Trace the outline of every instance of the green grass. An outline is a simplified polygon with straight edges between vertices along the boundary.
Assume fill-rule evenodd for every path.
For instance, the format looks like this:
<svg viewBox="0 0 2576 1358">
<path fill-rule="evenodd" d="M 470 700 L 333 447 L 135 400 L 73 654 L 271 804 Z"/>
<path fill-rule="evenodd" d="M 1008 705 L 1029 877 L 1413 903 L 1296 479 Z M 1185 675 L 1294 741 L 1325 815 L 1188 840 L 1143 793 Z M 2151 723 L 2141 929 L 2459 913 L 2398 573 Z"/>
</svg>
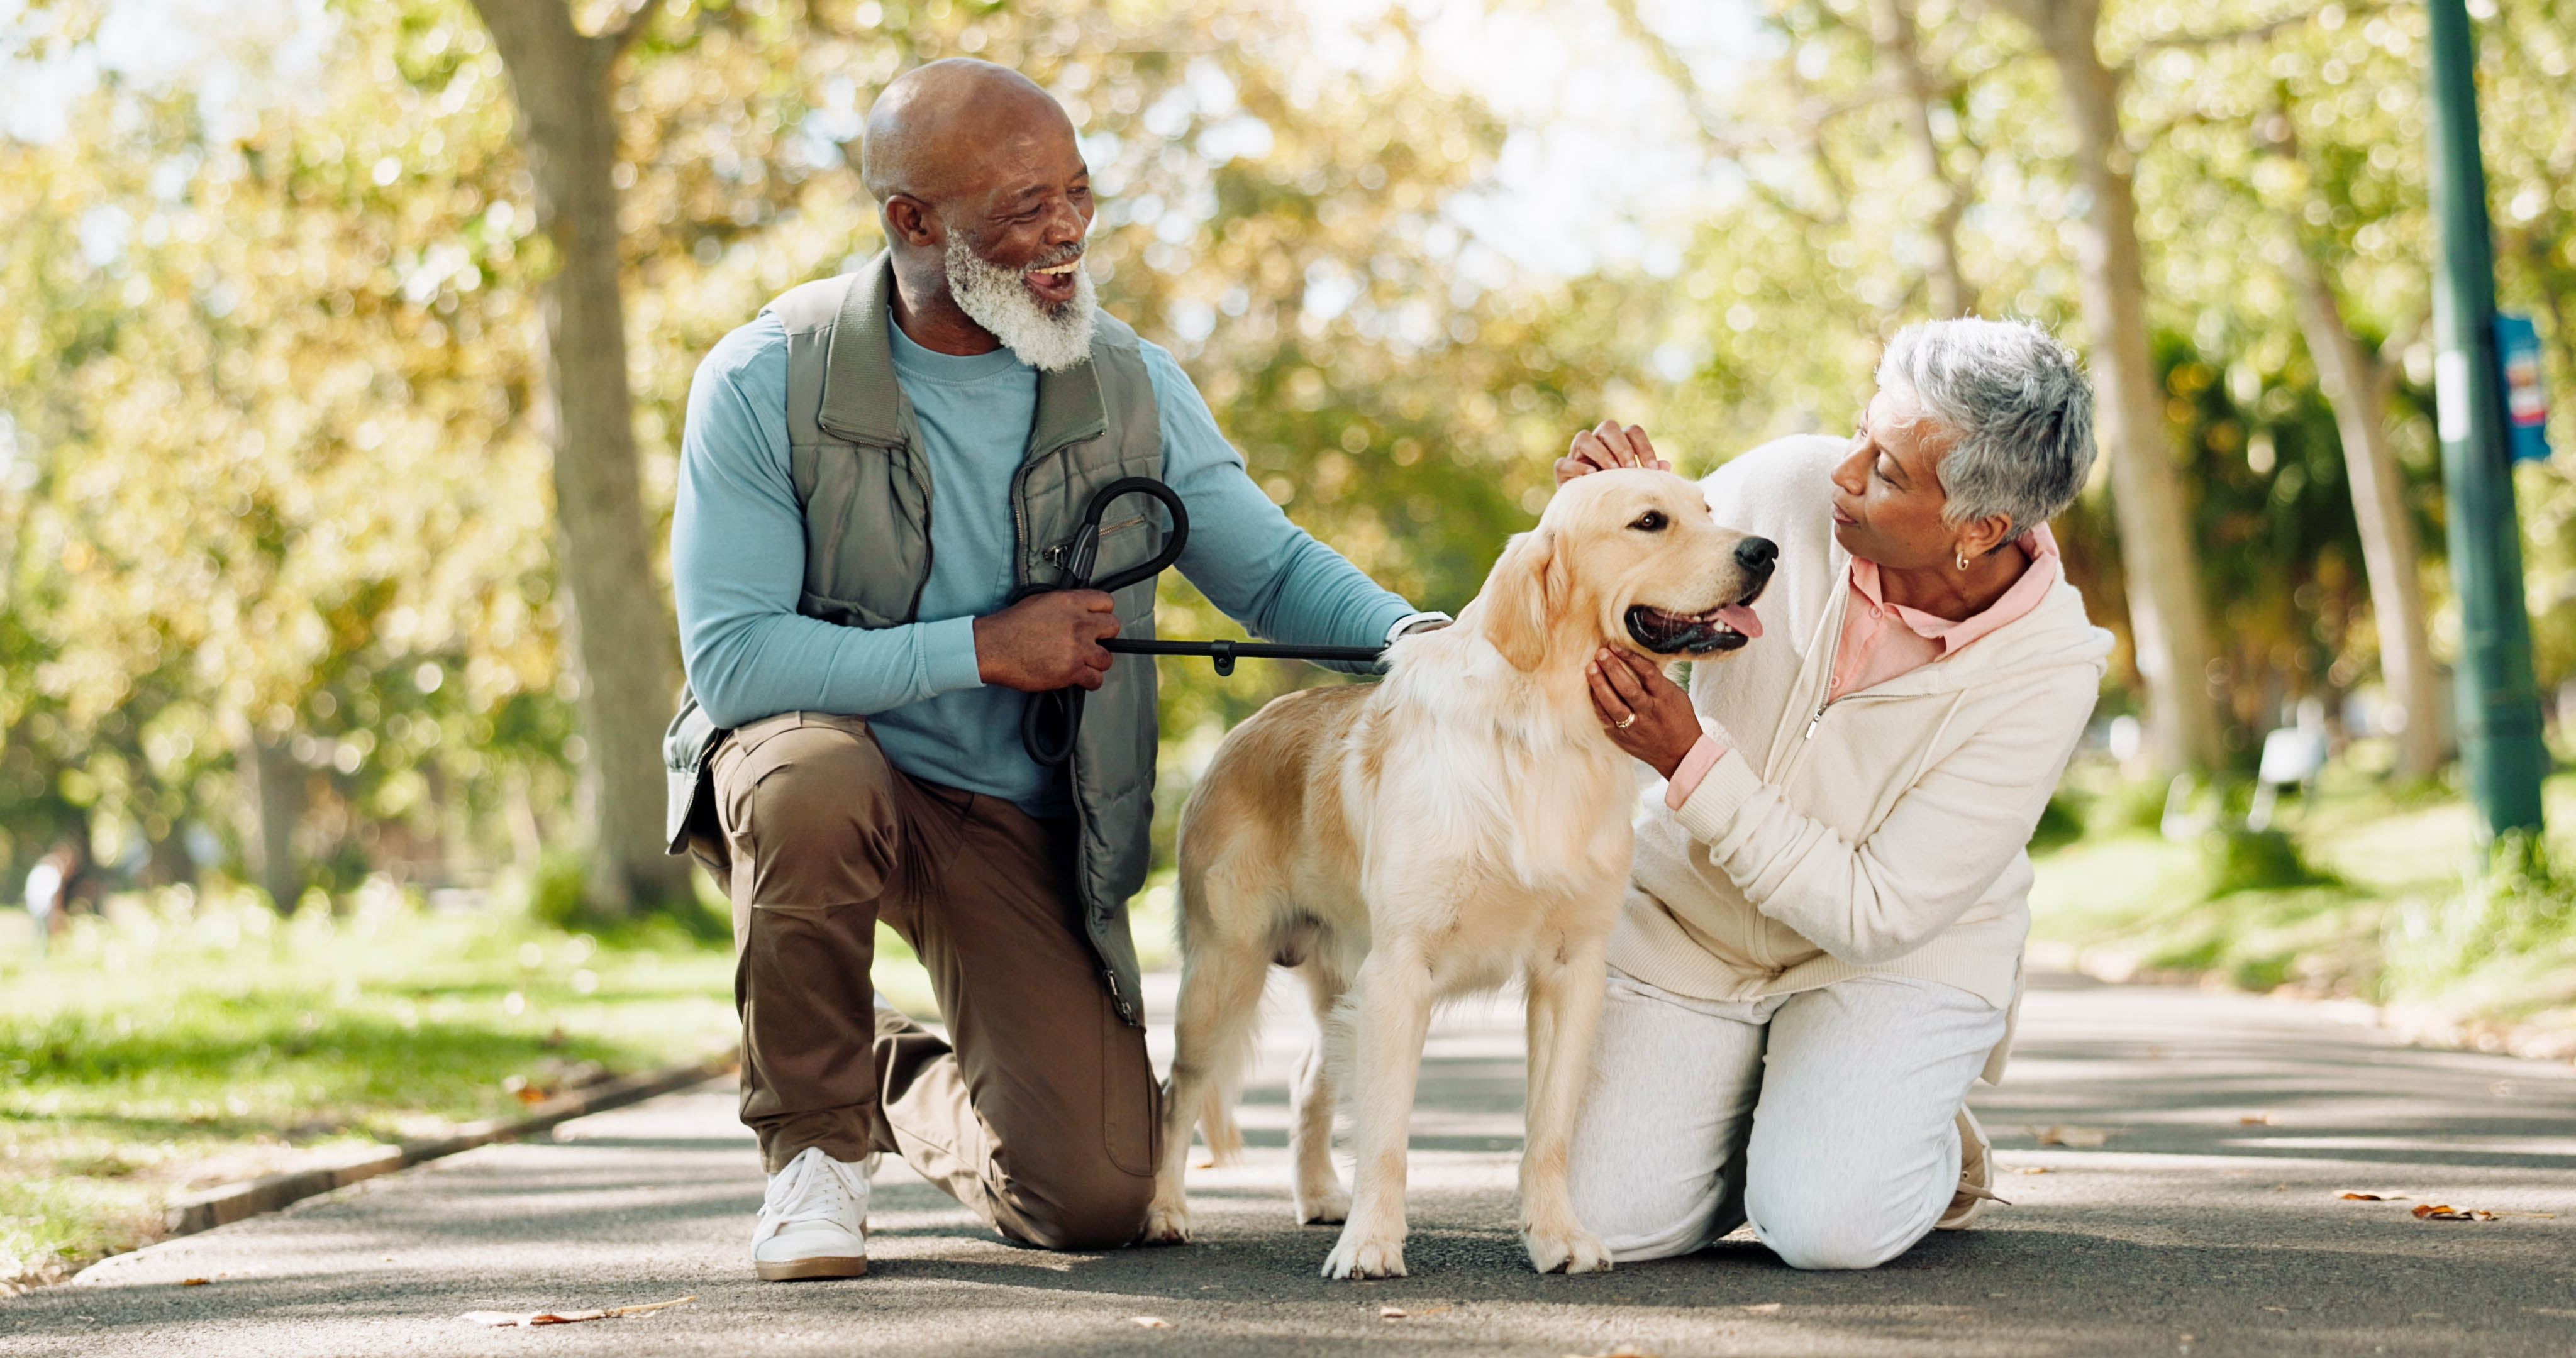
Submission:
<svg viewBox="0 0 2576 1358">
<path fill-rule="evenodd" d="M 2068 800 L 2085 809 L 2085 834 L 2034 855 L 2033 952 L 2043 961 L 2074 961 L 2100 974 L 2215 980 L 2243 989 L 2414 1005 L 2460 1020 L 2576 1026 L 2576 878 L 2550 865 L 2576 865 L 2576 835 L 2557 835 L 2534 849 L 2487 851 L 2478 844 L 2473 809 L 2455 794 L 2438 788 L 2391 791 L 2357 769 L 2331 768 L 2314 799 L 2284 806 L 2278 834 L 2213 833 L 2175 844 L 2149 828 L 2162 790 L 2119 785 L 2103 770 L 2078 770 Z M 2552 825 L 2576 824 L 2576 776 L 2561 776 L 2546 788 Z"/>
<path fill-rule="evenodd" d="M 170 1195 L 298 1165 L 349 1146 L 419 1137 L 521 1108 L 518 1092 L 651 1069 L 724 1052 L 735 1038 L 729 947 L 666 922 L 603 937 L 542 925 L 503 909 L 432 914 L 391 887 L 363 891 L 342 918 L 314 910 L 282 919 L 249 894 L 167 891 L 114 899 L 105 917 L 82 916 L 38 958 L 23 924 L 0 940 L 0 1282 L 45 1280 L 156 1237 Z M 920 989 L 892 976 L 897 999 Z"/>
</svg>

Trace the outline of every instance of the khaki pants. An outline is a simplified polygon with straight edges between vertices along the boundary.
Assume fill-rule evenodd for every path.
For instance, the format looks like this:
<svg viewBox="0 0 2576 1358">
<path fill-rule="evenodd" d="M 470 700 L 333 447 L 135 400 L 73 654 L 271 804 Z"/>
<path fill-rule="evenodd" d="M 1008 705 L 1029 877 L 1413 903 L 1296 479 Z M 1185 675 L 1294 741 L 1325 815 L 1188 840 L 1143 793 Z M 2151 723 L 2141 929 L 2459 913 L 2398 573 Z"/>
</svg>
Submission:
<svg viewBox="0 0 2576 1358">
<path fill-rule="evenodd" d="M 791 712 L 739 728 L 716 751 L 711 772 L 729 857 L 738 961 L 735 993 L 744 1028 L 741 1110 L 773 1174 L 809 1146 L 845 1163 L 892 1151 L 1012 1239 L 1052 1249 L 1096 1249 L 1125 1245 L 1141 1231 L 1157 1156 L 1157 1092 L 1142 1030 L 1119 1019 L 1086 938 L 1072 881 L 1072 827 L 1036 821 L 1008 802 L 914 779 L 892 766 L 860 718 Z M 881 919 L 909 943 L 927 968 L 951 1038 L 947 1043 L 897 1013 L 872 1008 L 870 972 L 875 927 Z"/>
</svg>

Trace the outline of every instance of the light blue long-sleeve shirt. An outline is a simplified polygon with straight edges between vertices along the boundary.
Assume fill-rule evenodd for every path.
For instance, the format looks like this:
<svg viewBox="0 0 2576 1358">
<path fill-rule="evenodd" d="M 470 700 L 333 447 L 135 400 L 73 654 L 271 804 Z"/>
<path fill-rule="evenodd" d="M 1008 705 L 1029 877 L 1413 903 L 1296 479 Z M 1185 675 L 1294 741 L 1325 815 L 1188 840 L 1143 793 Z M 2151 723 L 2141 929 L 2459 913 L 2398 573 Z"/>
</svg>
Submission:
<svg viewBox="0 0 2576 1358">
<path fill-rule="evenodd" d="M 879 630 L 844 627 L 797 613 L 806 560 L 803 512 L 793 487 L 786 417 L 787 347 L 783 326 L 766 315 L 726 335 L 697 370 L 689 399 L 673 528 L 672 556 L 684 665 L 697 699 L 720 728 L 796 709 L 866 717 L 892 763 L 917 778 L 1004 798 L 1039 816 L 1070 811 L 1061 774 L 1027 758 L 1018 731 L 1024 693 L 981 683 L 971 622 L 1002 607 L 1013 586 L 1010 479 L 1023 458 L 1036 407 L 1037 373 L 1006 349 L 974 356 L 943 355 L 914 343 L 889 321 L 897 380 L 913 405 L 932 480 L 932 566 L 915 622 Z M 1250 479 L 1195 388 L 1165 349 L 1141 344 L 1160 419 L 1165 479 L 1188 507 L 1192 533 L 1177 566 L 1211 601 L 1257 636 L 1301 644 L 1376 645 L 1411 606 L 1289 521 Z M 1147 657 L 1119 656 L 1112 664 L 1153 663 Z"/>
</svg>

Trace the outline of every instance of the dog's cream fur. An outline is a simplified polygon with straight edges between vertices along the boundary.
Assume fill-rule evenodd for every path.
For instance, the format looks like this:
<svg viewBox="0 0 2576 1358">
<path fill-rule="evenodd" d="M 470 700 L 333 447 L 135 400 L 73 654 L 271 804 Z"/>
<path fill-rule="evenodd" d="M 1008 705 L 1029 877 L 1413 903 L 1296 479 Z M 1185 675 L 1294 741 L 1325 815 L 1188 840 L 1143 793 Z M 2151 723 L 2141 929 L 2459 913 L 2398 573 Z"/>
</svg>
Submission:
<svg viewBox="0 0 2576 1358">
<path fill-rule="evenodd" d="M 1514 539 L 1455 626 L 1398 640 L 1382 684 L 1309 690 L 1278 699 L 1228 735 L 1184 808 L 1179 846 L 1184 968 L 1158 1178 L 1145 1239 L 1177 1242 L 1190 1231 L 1182 1177 L 1194 1124 L 1221 1160 L 1241 1146 L 1232 1111 L 1270 964 L 1291 965 L 1306 981 L 1330 1051 L 1310 1053 L 1296 1077 L 1291 1140 L 1298 1219 L 1347 1223 L 1323 1270 L 1328 1277 L 1403 1276 L 1407 1128 L 1429 1014 L 1439 997 L 1523 980 L 1527 993 L 1529 1111 L 1520 1185 L 1522 1239 L 1539 1271 L 1585 1272 L 1610 1266 L 1601 1241 L 1574 1218 L 1565 1186 L 1566 1155 L 1604 985 L 1604 948 L 1628 877 L 1634 765 L 1607 739 L 1588 694 L 1586 665 L 1604 644 L 1643 652 L 1624 621 L 1632 605 L 1691 615 L 1750 600 L 1768 571 L 1748 572 L 1734 553 L 1743 536 L 1715 525 L 1698 486 L 1667 472 L 1624 470 L 1581 476 L 1557 491 L 1535 530 Z M 1345 1195 L 1331 1158 L 1336 1073 L 1347 1070 L 1355 1087 L 1356 1198 Z"/>
</svg>

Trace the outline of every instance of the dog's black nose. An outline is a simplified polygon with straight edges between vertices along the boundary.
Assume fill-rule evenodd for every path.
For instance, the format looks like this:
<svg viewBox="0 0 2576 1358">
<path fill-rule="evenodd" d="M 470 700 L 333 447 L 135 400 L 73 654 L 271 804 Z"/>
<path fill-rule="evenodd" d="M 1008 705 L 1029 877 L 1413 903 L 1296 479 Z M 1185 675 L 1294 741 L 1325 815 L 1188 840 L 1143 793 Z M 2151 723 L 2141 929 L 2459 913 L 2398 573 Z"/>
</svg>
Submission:
<svg viewBox="0 0 2576 1358">
<path fill-rule="evenodd" d="M 1777 545 L 1771 540 L 1757 536 L 1744 538 L 1734 550 L 1734 557 L 1742 568 L 1758 577 L 1767 575 L 1775 563 L 1778 553 Z"/>
</svg>

